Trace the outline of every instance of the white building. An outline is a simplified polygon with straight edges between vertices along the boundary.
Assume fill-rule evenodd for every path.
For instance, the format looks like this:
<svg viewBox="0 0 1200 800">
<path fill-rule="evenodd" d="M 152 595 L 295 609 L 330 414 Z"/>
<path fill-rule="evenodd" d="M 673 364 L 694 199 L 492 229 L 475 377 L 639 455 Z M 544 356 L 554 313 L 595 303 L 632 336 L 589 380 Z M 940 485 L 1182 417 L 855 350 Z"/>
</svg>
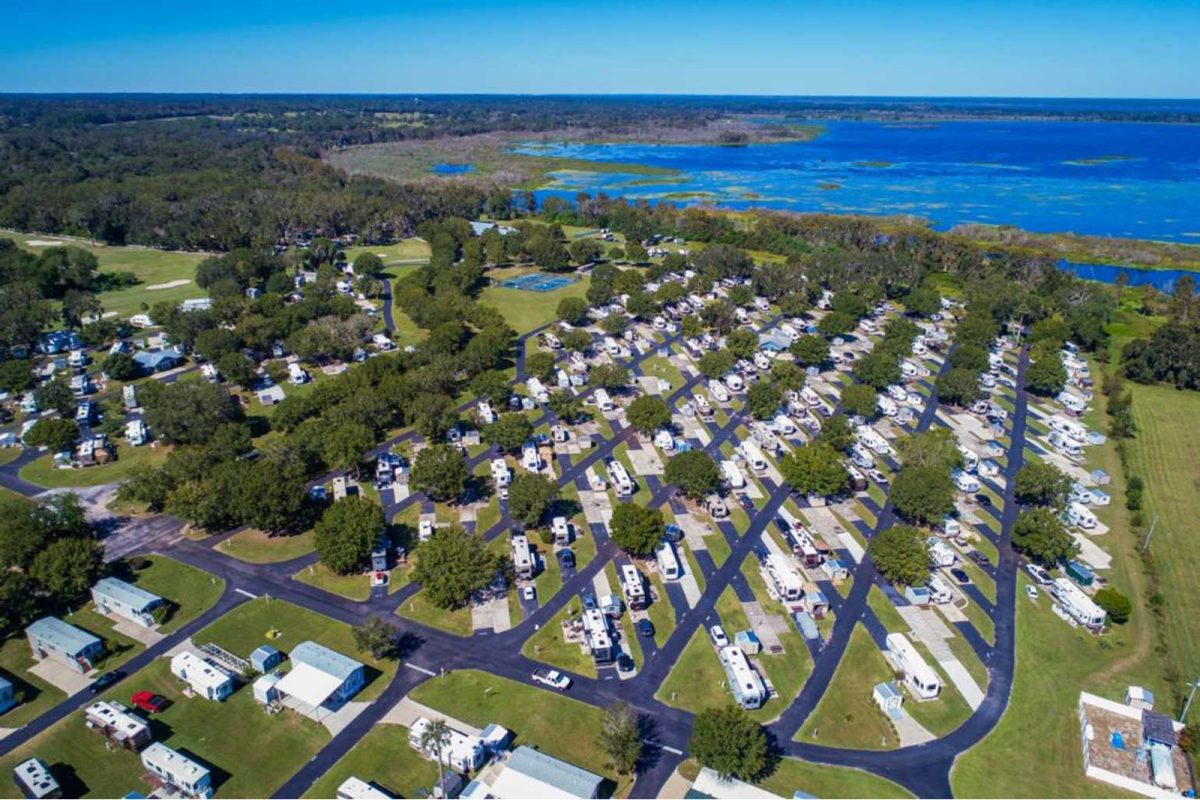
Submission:
<svg viewBox="0 0 1200 800">
<path fill-rule="evenodd" d="M 1056 578 L 1050 586 L 1050 592 L 1058 602 L 1065 612 L 1079 624 L 1094 630 L 1102 627 L 1106 619 L 1106 612 L 1095 603 L 1087 594 L 1068 578 Z"/>
<path fill-rule="evenodd" d="M 154 609 L 164 605 L 165 601 L 159 596 L 117 578 L 107 577 L 97 582 L 91 590 L 92 598 L 98 612 L 105 615 L 115 615 L 141 626 L 149 628 L 155 625 L 153 614 Z"/>
<path fill-rule="evenodd" d="M 220 668 L 190 651 L 182 651 L 171 658 L 170 669 L 172 674 L 186 682 L 190 690 L 196 695 L 209 700 L 224 701 L 234 690 L 234 682 L 230 675 Z"/>
<path fill-rule="evenodd" d="M 210 771 L 191 759 L 160 743 L 154 742 L 141 752 L 141 762 L 146 769 L 186 796 L 193 798 L 211 798 L 213 793 Z"/>
<path fill-rule="evenodd" d="M 486 757 L 486 752 L 482 742 L 478 737 L 467 735 L 450 727 L 447 737 L 442 744 L 440 761 L 446 766 L 461 772 L 470 772 L 480 768 Z M 409 740 L 410 746 L 429 760 L 438 760 L 437 748 L 432 747 L 424 748 L 420 740 L 432 723 L 430 719 L 420 716 L 409 729 Z"/>
<path fill-rule="evenodd" d="M 918 699 L 926 700 L 937 697 L 941 688 L 940 679 L 904 635 L 899 633 L 889 633 L 886 638 L 887 647 L 896 668 L 903 672 L 905 684 Z"/>
</svg>

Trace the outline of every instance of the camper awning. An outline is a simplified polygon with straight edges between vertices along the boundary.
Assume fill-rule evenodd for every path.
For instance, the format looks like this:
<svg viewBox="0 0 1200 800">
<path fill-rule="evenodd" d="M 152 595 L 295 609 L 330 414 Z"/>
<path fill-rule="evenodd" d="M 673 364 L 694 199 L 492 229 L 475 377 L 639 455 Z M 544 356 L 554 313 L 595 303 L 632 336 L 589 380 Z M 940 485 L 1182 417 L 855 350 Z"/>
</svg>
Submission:
<svg viewBox="0 0 1200 800">
<path fill-rule="evenodd" d="M 314 708 L 322 705 L 340 686 L 341 682 L 338 678 L 306 664 L 296 663 L 290 671 L 276 685 L 276 690 L 305 704 Z"/>
</svg>

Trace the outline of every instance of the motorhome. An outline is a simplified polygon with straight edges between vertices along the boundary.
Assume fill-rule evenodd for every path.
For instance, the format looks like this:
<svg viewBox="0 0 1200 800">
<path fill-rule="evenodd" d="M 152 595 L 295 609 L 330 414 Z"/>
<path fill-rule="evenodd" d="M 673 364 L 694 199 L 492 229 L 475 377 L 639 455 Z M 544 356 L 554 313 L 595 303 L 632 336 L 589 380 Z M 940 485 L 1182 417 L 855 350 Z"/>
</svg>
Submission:
<svg viewBox="0 0 1200 800">
<path fill-rule="evenodd" d="M 724 384 L 714 379 L 708 382 L 708 389 L 717 402 L 724 403 L 729 401 L 730 396 Z"/>
<path fill-rule="evenodd" d="M 776 430 L 780 433 L 786 436 L 790 436 L 796 433 L 796 427 L 793 421 L 787 416 L 783 414 L 779 414 L 774 419 L 774 425 Z"/>
<path fill-rule="evenodd" d="M 851 447 L 850 459 L 856 465 L 864 469 L 870 469 L 874 468 L 875 464 L 874 458 L 868 450 L 860 444 L 856 443 Z"/>
<path fill-rule="evenodd" d="M 740 375 L 734 374 L 725 376 L 724 381 L 729 390 L 736 393 L 743 391 L 745 385 Z"/>
<path fill-rule="evenodd" d="M 729 511 L 727 506 L 723 499 L 717 493 L 707 495 L 705 502 L 705 508 L 710 516 L 716 519 L 723 519 L 729 516 Z"/>
<path fill-rule="evenodd" d="M 939 575 L 930 575 L 927 585 L 931 602 L 937 604 L 946 604 L 952 602 L 953 598 L 953 594 L 948 585 Z"/>
<path fill-rule="evenodd" d="M 293 385 L 301 385 L 305 383 L 309 380 L 309 374 L 297 363 L 294 362 L 288 365 L 289 377 L 289 382 Z"/>
<path fill-rule="evenodd" d="M 146 442 L 147 434 L 147 429 L 143 420 L 139 419 L 135 419 L 130 421 L 126 424 L 125 435 L 128 442 L 131 446 L 140 446 Z"/>
<path fill-rule="evenodd" d="M 917 699 L 924 700 L 933 699 L 940 693 L 941 683 L 937 675 L 928 665 L 920 654 L 902 633 L 891 633 L 885 638 L 887 649 L 897 669 L 903 673 L 905 684 Z"/>
<path fill-rule="evenodd" d="M 530 377 L 526 382 L 527 389 L 532 397 L 539 403 L 547 403 L 549 399 L 549 394 L 544 384 L 537 377 Z"/>
<path fill-rule="evenodd" d="M 647 604 L 647 597 L 644 580 L 640 571 L 632 565 L 627 564 L 620 567 L 620 581 L 626 604 L 630 610 L 640 610 L 645 608 Z"/>
<path fill-rule="evenodd" d="M 754 354 L 754 365 L 760 370 L 766 371 L 771 369 L 771 359 L 764 353 L 760 351 Z"/>
<path fill-rule="evenodd" d="M 803 581 L 800 575 L 787 558 L 783 554 L 772 551 L 767 555 L 762 564 L 768 586 L 777 598 L 785 602 L 794 602 L 799 601 L 803 594 Z"/>
<path fill-rule="evenodd" d="M 916 378 L 919 374 L 919 370 L 917 366 L 908 361 L 902 361 L 901 366 L 902 374 L 905 378 L 912 379 Z"/>
<path fill-rule="evenodd" d="M 611 356 L 615 357 L 620 356 L 622 352 L 622 348 L 619 342 L 615 339 L 611 337 L 607 337 L 604 342 L 605 351 Z"/>
<path fill-rule="evenodd" d="M 488 402 L 481 400 L 478 405 L 478 415 L 480 423 L 484 425 L 488 425 L 493 424 L 496 420 L 496 415 Z"/>
<path fill-rule="evenodd" d="M 522 449 L 522 464 L 523 468 L 530 472 L 538 472 L 543 468 L 543 463 L 540 454 L 536 445 L 532 443 L 526 443 Z"/>
<path fill-rule="evenodd" d="M 1068 411 L 1077 414 L 1082 414 L 1086 409 L 1087 405 L 1085 400 L 1079 396 L 1067 391 L 1062 391 L 1056 398 L 1059 403 Z"/>
<path fill-rule="evenodd" d="M 958 490 L 966 493 L 974 493 L 979 491 L 980 485 L 977 478 L 969 473 L 959 469 L 953 469 L 951 475 L 955 485 Z"/>
<path fill-rule="evenodd" d="M 697 392 L 693 394 L 694 405 L 698 413 L 701 417 L 710 416 L 713 412 L 710 404 L 703 394 Z"/>
<path fill-rule="evenodd" d="M 656 551 L 656 559 L 662 579 L 668 581 L 678 580 L 682 574 L 680 561 L 670 541 L 662 541 Z"/>
<path fill-rule="evenodd" d="M 727 677 L 727 683 L 736 703 L 744 709 L 758 709 L 767 699 L 767 691 L 764 682 L 752 666 L 741 648 L 734 646 L 726 646 L 719 651 L 719 658 Z"/>
<path fill-rule="evenodd" d="M 1072 502 L 1068 505 L 1067 514 L 1067 518 L 1070 523 L 1086 530 L 1094 529 L 1098 523 L 1096 516 L 1087 508 L 1079 502 Z"/>
<path fill-rule="evenodd" d="M 495 487 L 498 489 L 509 487 L 511 480 L 511 475 L 507 464 L 504 458 L 494 458 L 491 462 L 491 473 Z"/>
<path fill-rule="evenodd" d="M 654 441 L 655 446 L 664 451 L 669 452 L 674 450 L 675 446 L 675 440 L 671 432 L 665 429 L 661 429 L 655 434 Z"/>
<path fill-rule="evenodd" d="M 846 469 L 850 477 L 852 491 L 858 492 L 868 490 L 868 483 L 865 474 L 852 465 L 847 465 Z"/>
<path fill-rule="evenodd" d="M 760 449 L 754 441 L 746 440 L 739 445 L 739 450 L 745 458 L 751 469 L 756 472 L 762 472 L 766 470 L 768 466 L 767 460 Z"/>
<path fill-rule="evenodd" d="M 605 389 L 601 388 L 595 391 L 594 396 L 594 401 L 598 409 L 603 412 L 613 411 L 614 405 L 608 392 Z"/>
<path fill-rule="evenodd" d="M 511 537 L 512 560 L 516 579 L 532 579 L 536 571 L 536 557 L 527 537 L 523 533 Z"/>
<path fill-rule="evenodd" d="M 918 356 L 922 356 L 927 355 L 928 349 L 922 340 L 918 337 L 913 343 L 911 347 L 911 354 Z"/>
<path fill-rule="evenodd" d="M 562 516 L 553 517 L 551 529 L 554 539 L 554 544 L 561 547 L 569 546 L 571 539 L 571 529 L 566 517 Z"/>
<path fill-rule="evenodd" d="M 1087 594 L 1068 578 L 1061 577 L 1054 579 L 1050 586 L 1050 593 L 1056 599 L 1063 610 L 1079 624 L 1093 630 L 1103 627 L 1106 617 L 1106 612 L 1095 603 Z"/>
<path fill-rule="evenodd" d="M 977 454 L 968 448 L 960 444 L 958 449 L 963 458 L 963 469 L 969 473 L 976 473 L 979 465 L 979 458 Z"/>
<path fill-rule="evenodd" d="M 812 537 L 806 529 L 794 524 L 790 529 L 789 534 L 794 556 L 804 568 L 814 568 L 820 566 L 823 558 Z"/>
<path fill-rule="evenodd" d="M 896 384 L 892 384 L 887 387 L 887 393 L 896 403 L 904 403 L 908 401 L 909 393 L 905 388 Z"/>
<path fill-rule="evenodd" d="M 800 394 L 801 399 L 810 407 L 815 407 L 821 405 L 822 401 L 819 395 L 809 386 L 806 386 L 801 389 Z"/>
<path fill-rule="evenodd" d="M 1081 444 L 1087 441 L 1087 430 L 1085 426 L 1059 415 L 1055 415 L 1049 420 L 1048 425 L 1050 429 L 1063 434 L 1072 440 Z"/>
<path fill-rule="evenodd" d="M 861 425 L 856 428 L 856 434 L 858 441 L 870 449 L 876 454 L 881 456 L 891 454 L 892 450 L 890 445 L 883 436 L 879 434 L 876 430 L 868 425 Z"/>
<path fill-rule="evenodd" d="M 1076 457 L 1082 455 L 1082 449 L 1081 445 L 1060 431 L 1051 431 L 1048 439 L 1049 443 L 1053 448 L 1066 455 Z"/>
<path fill-rule="evenodd" d="M 737 463 L 731 460 L 724 460 L 721 464 L 721 468 L 724 475 L 731 488 L 736 489 L 742 489 L 745 485 L 745 478 L 740 468 Z"/>
<path fill-rule="evenodd" d="M 543 338 L 544 344 L 551 349 L 557 350 L 562 348 L 562 344 L 558 337 L 552 333 L 546 333 Z"/>
<path fill-rule="evenodd" d="M 876 407 L 883 416 L 889 417 L 893 417 L 897 416 L 899 410 L 894 400 L 890 397 L 886 395 L 880 394 L 877 399 Z"/>
<path fill-rule="evenodd" d="M 950 567 L 956 563 L 957 557 L 955 550 L 945 542 L 939 539 L 935 539 L 929 545 L 928 549 L 931 566 L 938 569 Z"/>
<path fill-rule="evenodd" d="M 585 641 L 594 661 L 599 664 L 611 662 L 616 654 L 609 628 L 608 617 L 596 608 L 585 610 L 582 615 Z"/>
<path fill-rule="evenodd" d="M 220 378 L 217 368 L 212 363 L 206 363 L 201 365 L 201 373 L 202 377 L 211 383 L 217 383 Z"/>
<path fill-rule="evenodd" d="M 608 478 L 613 485 L 616 492 L 619 497 L 629 496 L 633 493 L 634 485 L 626 469 L 622 463 L 615 459 L 608 461 L 607 468 Z"/>
</svg>

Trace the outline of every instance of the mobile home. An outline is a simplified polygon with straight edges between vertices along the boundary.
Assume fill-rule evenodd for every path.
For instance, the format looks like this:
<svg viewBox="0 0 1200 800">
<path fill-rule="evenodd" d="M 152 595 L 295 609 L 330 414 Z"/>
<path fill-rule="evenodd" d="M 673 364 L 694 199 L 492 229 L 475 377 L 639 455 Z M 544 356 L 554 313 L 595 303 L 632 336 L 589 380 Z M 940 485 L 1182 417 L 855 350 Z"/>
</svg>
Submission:
<svg viewBox="0 0 1200 800">
<path fill-rule="evenodd" d="M 91 590 L 92 598 L 98 613 L 106 615 L 115 615 L 141 626 L 149 628 L 155 625 L 154 610 L 166 604 L 163 598 L 134 585 L 113 577 L 106 577 L 97 582 Z"/>
<path fill-rule="evenodd" d="M 453 728 L 449 728 L 447 737 L 440 748 L 440 760 L 446 767 L 463 772 L 471 772 L 481 767 L 486 759 L 486 750 L 481 739 L 476 736 L 465 734 Z M 429 718 L 419 717 L 409 729 L 409 745 L 425 758 L 436 762 L 439 758 L 439 749 L 422 745 L 422 738 L 433 723 Z"/>
<path fill-rule="evenodd" d="M 13 781 L 25 797 L 34 800 L 43 800 L 47 798 L 59 798 L 64 795 L 61 786 L 53 776 L 47 764 L 39 758 L 34 757 L 26 760 L 17 765 L 13 771 Z"/>
<path fill-rule="evenodd" d="M 183 651 L 173 656 L 170 663 L 170 672 L 185 682 L 190 690 L 196 695 L 209 700 L 222 701 L 231 695 L 235 689 L 232 677 L 221 668 L 190 651 Z"/>
<path fill-rule="evenodd" d="M 905 684 L 918 699 L 926 700 L 936 698 L 940 692 L 941 686 L 939 677 L 929 666 L 904 635 L 900 633 L 889 633 L 886 638 L 886 645 L 896 667 L 903 672 Z"/>
<path fill-rule="evenodd" d="M 723 460 L 721 464 L 722 471 L 731 488 L 739 489 L 745 486 L 745 478 L 737 463 L 731 460 Z"/>
<path fill-rule="evenodd" d="M 510 485 L 511 479 L 510 472 L 506 462 L 503 458 L 494 458 L 491 463 L 491 474 L 496 488 L 504 488 Z"/>
<path fill-rule="evenodd" d="M 777 552 L 770 552 L 764 561 L 763 568 L 768 585 L 782 602 L 795 602 L 800 600 L 803 595 L 803 581 L 799 573 L 785 556 Z"/>
<path fill-rule="evenodd" d="M 57 617 L 45 617 L 36 621 L 25 629 L 34 659 L 38 661 L 50 658 L 79 673 L 84 674 L 93 669 L 93 663 L 104 652 L 102 640 L 89 632 L 65 622 Z"/>
<path fill-rule="evenodd" d="M 1067 578 L 1056 578 L 1051 585 L 1050 592 L 1058 602 L 1065 612 L 1079 624 L 1093 630 L 1097 630 L 1103 626 L 1106 618 L 1106 612 L 1095 603 L 1086 593 Z"/>
<path fill-rule="evenodd" d="M 535 571 L 535 556 L 527 537 L 521 533 L 512 537 L 511 542 L 512 560 L 516 579 L 530 579 L 534 577 Z"/>
<path fill-rule="evenodd" d="M 1068 505 L 1067 514 L 1068 520 L 1070 523 L 1086 530 L 1094 529 L 1098 523 L 1096 516 L 1086 507 L 1078 502 L 1072 502 Z"/>
<path fill-rule="evenodd" d="M 177 751 L 158 742 L 153 742 L 141 752 L 141 760 L 144 767 L 184 796 L 192 798 L 211 798 L 213 793 L 210 770 Z"/>
</svg>

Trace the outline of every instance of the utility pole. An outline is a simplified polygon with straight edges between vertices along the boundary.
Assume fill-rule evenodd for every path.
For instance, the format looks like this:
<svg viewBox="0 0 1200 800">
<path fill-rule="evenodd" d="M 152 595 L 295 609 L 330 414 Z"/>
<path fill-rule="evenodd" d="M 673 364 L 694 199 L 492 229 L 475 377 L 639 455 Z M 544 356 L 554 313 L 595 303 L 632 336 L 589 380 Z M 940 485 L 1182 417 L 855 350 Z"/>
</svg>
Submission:
<svg viewBox="0 0 1200 800">
<path fill-rule="evenodd" d="M 1182 723 L 1185 722 L 1191 704 L 1198 687 L 1200 687 L 1200 677 L 1198 677 L 1196 681 L 1189 685 L 1191 690 L 1185 703 L 1178 721 Z"/>
<path fill-rule="evenodd" d="M 1146 552 L 1157 523 L 1157 515 L 1152 520 L 1152 524 L 1144 541 L 1141 551 Z"/>
</svg>

